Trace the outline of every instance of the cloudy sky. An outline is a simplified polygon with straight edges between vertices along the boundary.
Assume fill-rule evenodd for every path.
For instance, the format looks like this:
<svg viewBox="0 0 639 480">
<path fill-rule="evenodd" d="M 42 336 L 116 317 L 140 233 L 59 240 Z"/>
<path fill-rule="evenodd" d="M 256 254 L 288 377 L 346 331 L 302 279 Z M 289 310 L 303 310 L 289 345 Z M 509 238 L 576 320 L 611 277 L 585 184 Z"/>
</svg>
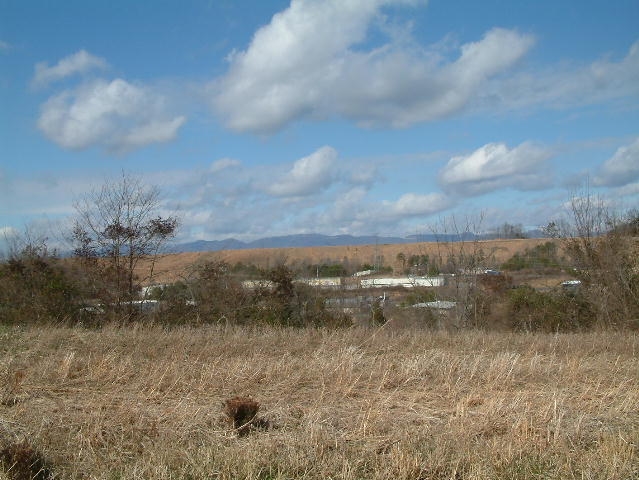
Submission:
<svg viewBox="0 0 639 480">
<path fill-rule="evenodd" d="M 534 2 L 519 0 L 232 0 L 90 1 L 0 0 L 0 233 L 63 221 L 73 214 L 73 201 L 125 171 L 162 188 L 164 212 L 177 212 L 182 218 L 181 240 L 238 238 L 247 239 L 294 233 L 408 235 L 427 231 L 443 217 L 484 214 L 484 230 L 507 222 L 536 227 L 558 215 L 567 197 L 585 183 L 624 209 L 639 205 L 639 2 L 635 0 L 553 0 Z"/>
</svg>

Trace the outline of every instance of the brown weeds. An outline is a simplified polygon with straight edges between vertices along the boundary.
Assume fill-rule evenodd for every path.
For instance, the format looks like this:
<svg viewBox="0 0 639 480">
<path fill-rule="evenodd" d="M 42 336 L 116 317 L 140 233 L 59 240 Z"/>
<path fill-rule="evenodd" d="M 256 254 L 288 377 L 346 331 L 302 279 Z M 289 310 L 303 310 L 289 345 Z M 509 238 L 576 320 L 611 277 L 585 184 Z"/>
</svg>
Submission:
<svg viewBox="0 0 639 480">
<path fill-rule="evenodd" d="M 586 478 L 639 479 L 639 337 L 626 333 L 543 334 L 451 333 L 417 330 L 363 329 L 335 330 L 231 327 L 173 328 L 138 325 L 123 327 L 106 326 L 99 331 L 64 327 L 17 328 L 6 333 L 0 345 L 0 378 L 12 379 L 17 367 L 25 373 L 19 382 L 20 403 L 0 406 L 0 434 L 17 446 L 24 437 L 54 465 L 56 478 L 75 479 L 147 478 L 240 479 L 270 478 L 406 480 L 440 478 L 487 479 Z M 260 434 L 256 432 L 268 425 L 278 426 Z"/>
<path fill-rule="evenodd" d="M 50 468 L 41 453 L 36 450 L 25 440 L 19 443 L 11 443 L 0 450 L 0 464 L 11 480 L 48 480 L 54 478 Z"/>
<path fill-rule="evenodd" d="M 20 396 L 21 386 L 24 380 L 25 374 L 25 370 L 18 370 L 6 376 L 9 377 L 5 379 L 5 386 L 4 391 L 0 392 L 0 405 L 9 406 L 14 406 L 20 402 Z"/>
</svg>

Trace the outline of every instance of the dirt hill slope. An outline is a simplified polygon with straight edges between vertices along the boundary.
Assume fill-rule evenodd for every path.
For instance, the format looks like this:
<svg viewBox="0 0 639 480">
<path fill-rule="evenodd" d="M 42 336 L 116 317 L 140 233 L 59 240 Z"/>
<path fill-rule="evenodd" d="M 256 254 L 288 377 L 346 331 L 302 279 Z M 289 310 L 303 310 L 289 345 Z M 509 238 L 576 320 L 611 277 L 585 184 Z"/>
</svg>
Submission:
<svg viewBox="0 0 639 480">
<path fill-rule="evenodd" d="M 338 246 L 237 250 L 171 254 L 162 257 L 156 262 L 154 283 L 170 283 L 188 276 L 192 266 L 201 262 L 215 260 L 224 261 L 232 265 L 240 262 L 266 268 L 283 262 L 291 266 L 341 263 L 355 267 L 364 264 L 379 264 L 392 267 L 396 272 L 401 269 L 401 261 L 397 258 L 401 252 L 407 259 L 412 255 L 428 255 L 431 259 L 440 257 L 445 260 L 451 253 L 458 255 L 462 253 L 468 255 L 481 253 L 489 259 L 484 264 L 490 268 L 497 268 L 516 253 L 548 241 L 548 239 L 518 239 L 514 240 L 495 240 L 472 242 L 432 242 L 405 244 L 387 244 L 356 246 Z M 141 264 L 142 270 L 147 267 Z"/>
</svg>

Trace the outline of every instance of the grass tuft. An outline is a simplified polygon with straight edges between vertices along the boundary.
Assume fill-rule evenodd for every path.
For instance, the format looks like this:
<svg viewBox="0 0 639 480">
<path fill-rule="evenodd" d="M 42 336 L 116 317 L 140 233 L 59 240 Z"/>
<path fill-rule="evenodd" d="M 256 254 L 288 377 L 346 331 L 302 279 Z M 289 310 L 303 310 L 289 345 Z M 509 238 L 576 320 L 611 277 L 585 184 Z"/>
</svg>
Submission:
<svg viewBox="0 0 639 480">
<path fill-rule="evenodd" d="M 54 478 L 50 468 L 41 453 L 36 450 L 25 440 L 19 443 L 11 443 L 0 450 L 0 464 L 8 475 L 11 480 L 48 480 Z"/>
<path fill-rule="evenodd" d="M 224 406 L 224 412 L 235 430 L 239 436 L 245 436 L 252 430 L 262 430 L 268 428 L 269 424 L 268 420 L 261 418 L 257 418 L 257 414 L 261 405 L 256 401 L 249 397 L 243 397 L 237 396 L 225 401 Z"/>
</svg>

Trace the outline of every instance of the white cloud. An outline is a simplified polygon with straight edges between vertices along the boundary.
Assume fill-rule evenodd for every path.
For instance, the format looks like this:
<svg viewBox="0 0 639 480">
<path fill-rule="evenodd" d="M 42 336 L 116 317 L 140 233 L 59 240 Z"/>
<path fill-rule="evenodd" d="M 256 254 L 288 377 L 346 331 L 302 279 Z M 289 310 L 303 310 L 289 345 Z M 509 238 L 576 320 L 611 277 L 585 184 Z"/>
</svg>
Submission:
<svg viewBox="0 0 639 480">
<path fill-rule="evenodd" d="M 417 216 L 428 216 L 446 209 L 452 206 L 452 202 L 450 198 L 443 194 L 439 193 L 422 194 L 408 193 L 403 195 L 396 202 L 383 202 L 383 207 L 382 211 L 384 215 L 389 216 L 396 219 Z"/>
<path fill-rule="evenodd" d="M 544 163 L 551 157 L 551 151 L 528 142 L 524 143 L 510 150 L 504 143 L 491 143 L 481 147 L 469 155 L 452 157 L 441 171 L 439 177 L 439 182 L 445 190 L 465 196 L 479 195 L 493 190 L 511 187 L 521 190 L 530 190 L 547 186 L 551 178 Z"/>
<path fill-rule="evenodd" d="M 395 0 L 331 0 L 320 2 L 309 0 L 293 0 L 289 8 L 274 16 L 270 24 L 258 30 L 248 48 L 231 56 L 229 72 L 212 85 L 214 107 L 231 129 L 269 134 L 299 117 L 316 117 L 343 116 L 367 125 L 389 125 L 400 127 L 444 117 L 462 109 L 472 100 L 486 80 L 507 70 L 531 48 L 534 42 L 531 36 L 504 29 L 492 29 L 479 41 L 463 45 L 456 60 L 445 63 L 438 52 L 425 50 L 406 43 L 405 39 L 392 38 L 387 45 L 364 51 L 360 47 L 372 22 L 378 15 L 381 8 L 391 4 L 420 3 Z"/>
<path fill-rule="evenodd" d="M 10 50 L 11 49 L 11 45 L 8 42 L 0 40 L 0 52 L 6 52 Z"/>
<path fill-rule="evenodd" d="M 333 182 L 335 175 L 335 163 L 338 155 L 336 150 L 328 146 L 324 146 L 308 156 L 300 159 L 295 162 L 292 169 L 280 180 L 266 187 L 266 192 L 274 196 L 283 197 L 308 196 L 318 192 L 326 188 Z"/>
<path fill-rule="evenodd" d="M 299 223 L 303 225 L 313 225 L 317 230 L 332 233 L 369 233 L 382 231 L 393 232 L 402 231 L 403 227 L 407 222 L 420 217 L 424 218 L 445 210 L 453 206 L 453 200 L 445 195 L 440 193 L 419 194 L 413 193 L 406 193 L 394 201 L 388 201 L 374 202 L 366 201 L 367 191 L 364 187 L 358 186 L 336 196 L 333 204 L 328 206 L 325 211 L 317 215 L 301 216 Z"/>
<path fill-rule="evenodd" d="M 367 211 L 366 205 L 364 201 L 367 193 L 367 189 L 361 186 L 356 186 L 335 196 L 332 205 L 327 205 L 326 210 L 319 214 L 310 216 L 313 218 L 302 217 L 299 223 L 309 225 L 313 225 L 313 227 L 322 231 L 346 233 L 356 231 L 363 227 L 366 223 Z"/>
<path fill-rule="evenodd" d="M 153 143 L 162 143 L 174 140 L 180 127 L 185 123 L 187 117 L 179 116 L 169 120 L 161 121 L 150 121 L 137 127 L 132 128 L 130 132 L 122 136 L 122 139 L 119 141 L 120 147 L 126 150 L 138 148 Z"/>
<path fill-rule="evenodd" d="M 618 148 L 614 155 L 604 162 L 594 180 L 595 184 L 601 186 L 621 186 L 629 184 L 635 181 L 639 178 L 639 136 L 629 145 Z"/>
<path fill-rule="evenodd" d="M 2 226 L 4 227 L 0 227 L 0 240 L 5 240 L 10 241 L 10 240 L 18 237 L 20 233 L 17 229 L 11 226 Z"/>
<path fill-rule="evenodd" d="M 489 83 L 477 103 L 478 107 L 492 110 L 496 108 L 515 109 L 531 107 L 562 108 L 592 104 L 639 94 L 639 42 L 635 42 L 625 57 L 618 61 L 607 58 L 601 59 L 584 66 L 568 65 L 554 65 L 550 67 L 521 73 Z"/>
<path fill-rule="evenodd" d="M 241 162 L 239 160 L 228 158 L 225 158 L 214 161 L 209 168 L 210 173 L 216 173 L 226 169 L 232 168 L 236 168 L 241 166 Z"/>
<path fill-rule="evenodd" d="M 389 125 L 395 127 L 405 127 L 416 123 L 441 119 L 461 111 L 470 105 L 490 78 L 508 70 L 532 47 L 534 41 L 532 36 L 520 34 L 514 31 L 496 28 L 487 32 L 481 40 L 461 46 L 459 57 L 454 61 L 446 63 L 436 55 L 418 55 L 395 48 L 370 54 L 364 59 L 353 58 L 346 69 L 342 85 L 335 87 L 337 112 L 353 119 L 366 126 Z"/>
<path fill-rule="evenodd" d="M 35 73 L 32 82 L 32 86 L 37 87 L 44 87 L 51 83 L 76 74 L 83 74 L 95 69 L 103 70 L 107 68 L 108 64 L 105 59 L 93 55 L 84 50 L 80 50 L 74 54 L 68 56 L 62 59 L 54 66 L 50 66 L 45 62 L 40 62 L 35 65 Z"/>
<path fill-rule="evenodd" d="M 8 256 L 11 252 L 14 246 L 20 235 L 20 234 L 16 228 L 9 226 L 2 226 L 0 229 L 0 261 L 3 260 L 3 257 Z"/>
<path fill-rule="evenodd" d="M 379 175 L 378 169 L 377 165 L 371 164 L 373 165 L 355 165 L 350 176 L 350 181 L 352 184 L 361 185 L 371 186 L 377 179 Z"/>
<path fill-rule="evenodd" d="M 629 197 L 639 195 L 639 182 L 633 182 L 635 183 L 630 183 L 614 190 L 615 194 L 620 197 Z"/>
<path fill-rule="evenodd" d="M 83 149 L 91 146 L 98 145 L 114 151 L 126 151 L 153 143 L 167 142 L 174 139 L 179 129 L 187 119 L 182 116 L 171 116 L 166 113 L 166 100 L 164 96 L 155 92 L 150 87 L 133 85 L 121 79 L 116 79 L 110 82 L 99 80 L 84 84 L 72 90 L 66 90 L 52 97 L 42 105 L 38 125 L 41 131 L 52 141 L 64 148 L 71 149 Z"/>
<path fill-rule="evenodd" d="M 65 175 L 53 172 L 47 172 L 33 173 L 26 176 L 10 175 L 6 180 L 6 188 L 0 188 L 0 218 L 39 218 L 45 216 L 58 217 L 70 215 L 74 213 L 73 202 L 74 197 L 88 192 L 92 185 L 100 184 L 101 180 L 88 172 L 77 175 Z"/>
</svg>

